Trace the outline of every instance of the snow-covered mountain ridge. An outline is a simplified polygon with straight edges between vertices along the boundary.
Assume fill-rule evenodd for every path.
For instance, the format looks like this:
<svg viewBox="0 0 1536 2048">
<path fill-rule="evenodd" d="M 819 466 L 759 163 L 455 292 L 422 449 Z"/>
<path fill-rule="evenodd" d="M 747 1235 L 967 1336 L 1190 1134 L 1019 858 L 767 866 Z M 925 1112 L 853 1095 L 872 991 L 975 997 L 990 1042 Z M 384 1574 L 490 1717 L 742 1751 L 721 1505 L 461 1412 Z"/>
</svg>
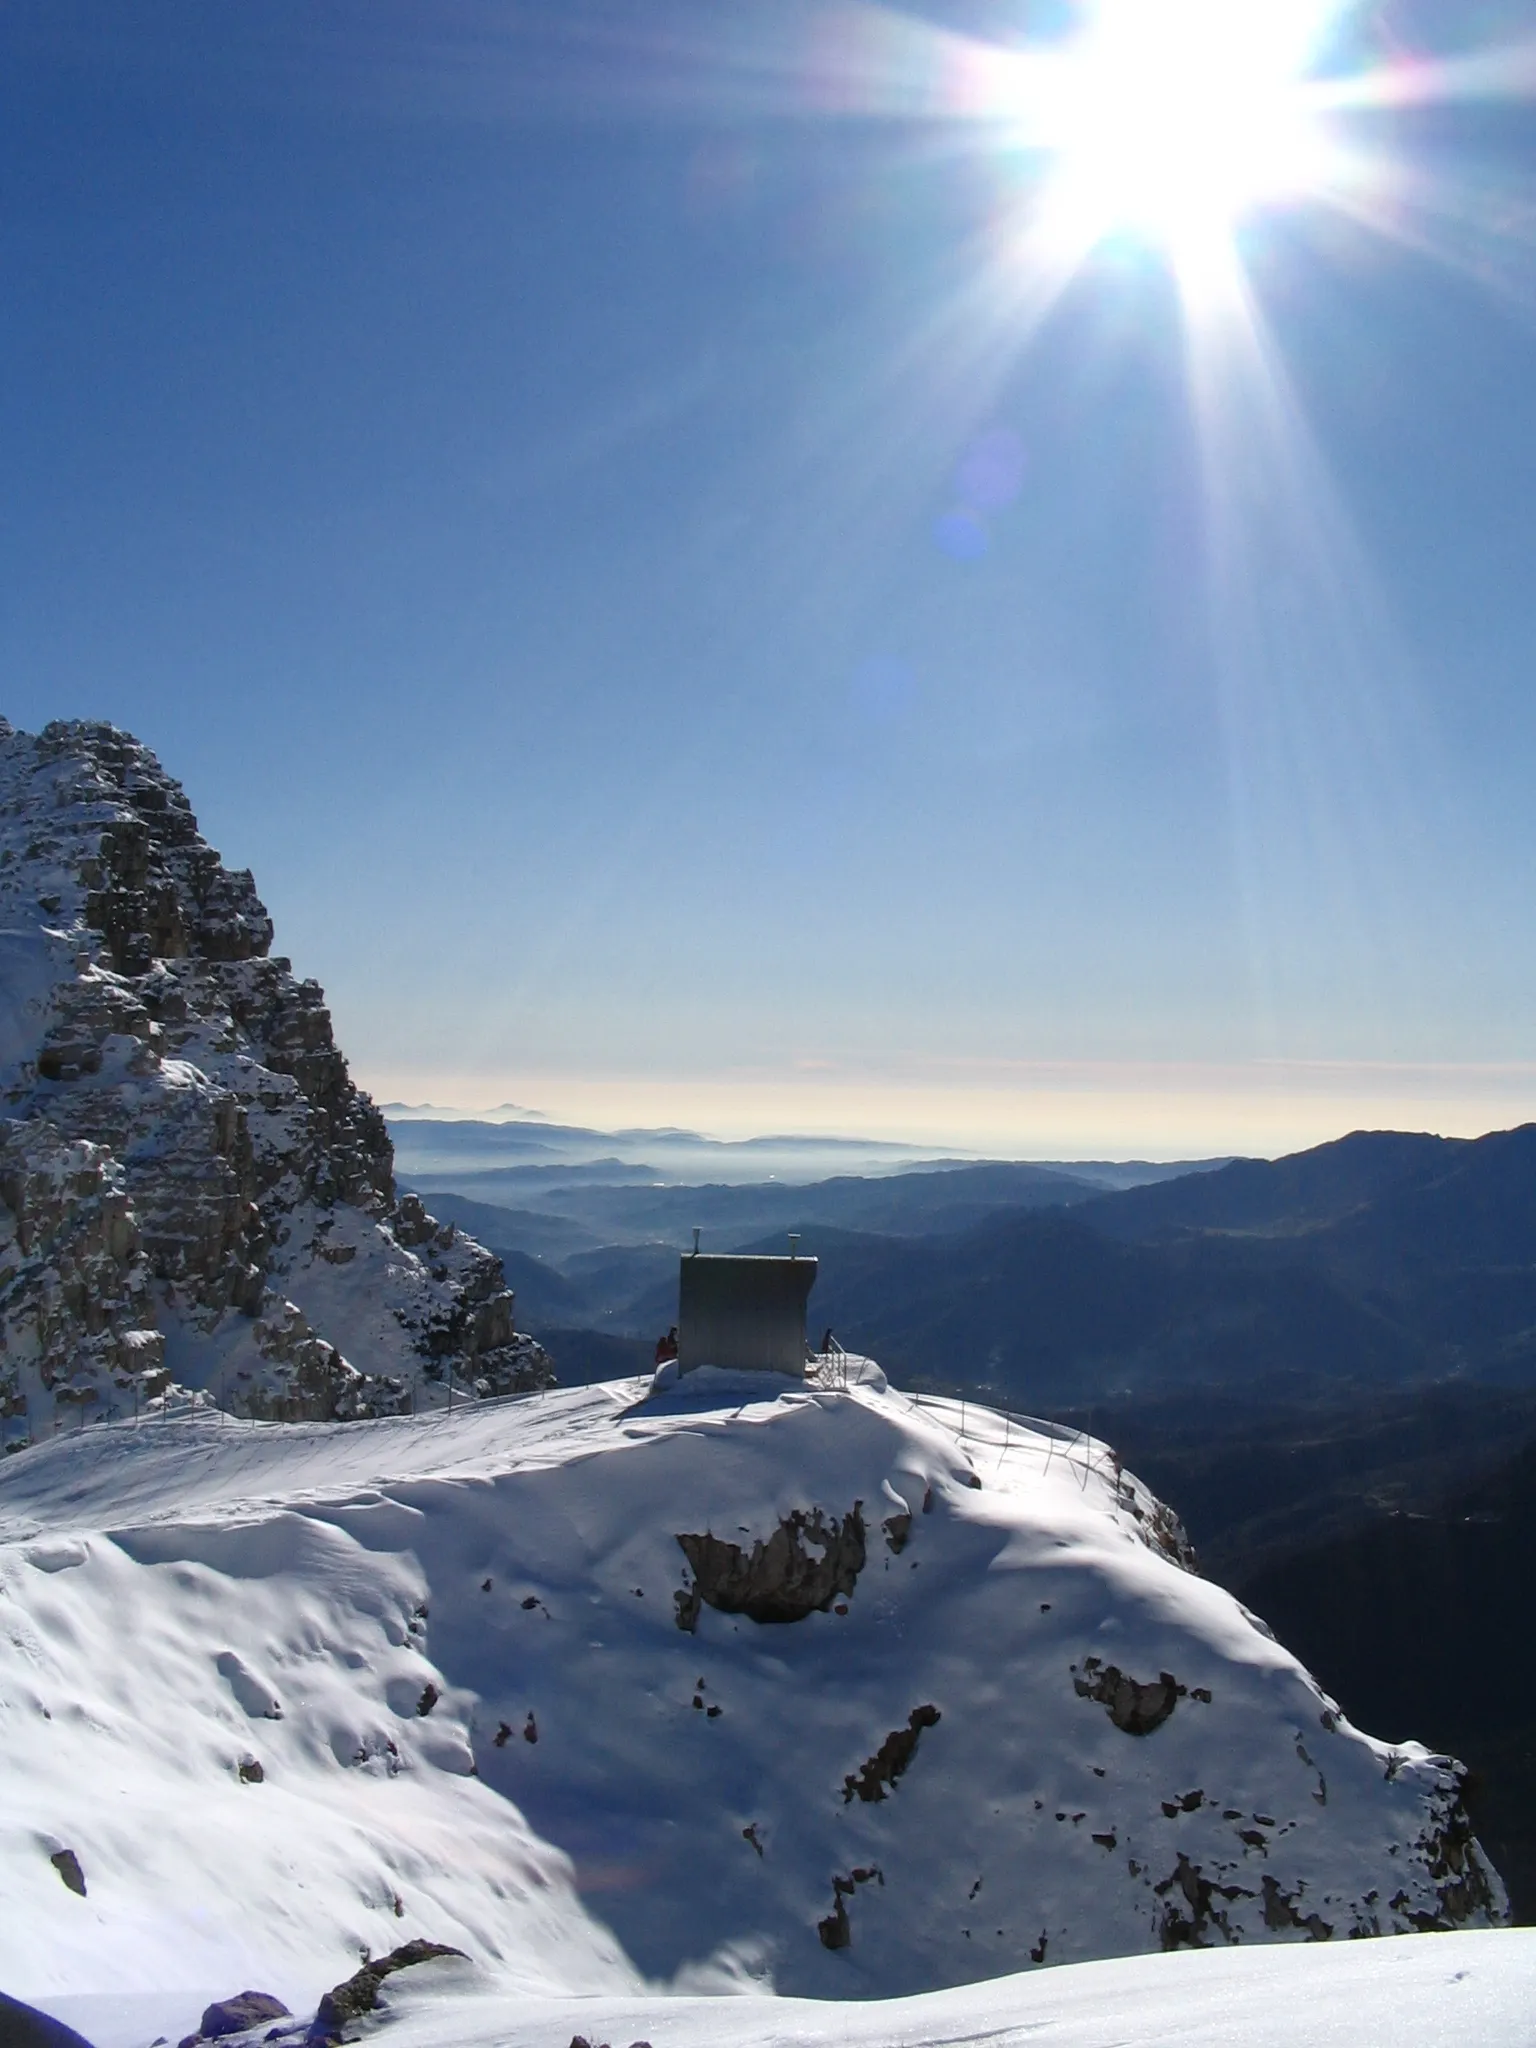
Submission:
<svg viewBox="0 0 1536 2048">
<path fill-rule="evenodd" d="M 1503 1891 L 1466 1827 L 1454 1764 L 1361 1735 L 1233 1598 L 1180 1566 L 1177 1525 L 1107 1453 L 970 1407 L 908 1402 L 872 1371 L 846 1390 L 727 1378 L 705 1371 L 656 1394 L 640 1380 L 356 1424 L 155 1423 L 63 1435 L 0 1466 L 0 1922 L 18 1995 L 187 1991 L 189 2030 L 203 1999 L 258 1985 L 300 2012 L 371 1953 L 420 1937 L 465 1949 L 490 1991 L 631 2000 L 645 1990 L 768 1980 L 781 1992 L 844 1999 L 910 1993 L 1119 1953 L 1499 1924 Z M 65 1851 L 77 1861 L 83 1896 L 60 1876 Z"/>
<path fill-rule="evenodd" d="M 192 1388 L 238 1413 L 348 1415 L 390 1412 L 466 1394 L 511 1391 L 549 1378 L 548 1359 L 513 1329 L 513 1304 L 496 1257 L 394 1190 L 392 1147 L 381 1115 L 350 1078 L 319 989 L 269 953 L 273 927 L 248 872 L 228 870 L 201 836 L 182 790 L 134 739 L 105 724 L 57 724 L 32 737 L 0 721 L 0 1438 L 11 1450 L 73 1423 L 138 1412 Z"/>
</svg>

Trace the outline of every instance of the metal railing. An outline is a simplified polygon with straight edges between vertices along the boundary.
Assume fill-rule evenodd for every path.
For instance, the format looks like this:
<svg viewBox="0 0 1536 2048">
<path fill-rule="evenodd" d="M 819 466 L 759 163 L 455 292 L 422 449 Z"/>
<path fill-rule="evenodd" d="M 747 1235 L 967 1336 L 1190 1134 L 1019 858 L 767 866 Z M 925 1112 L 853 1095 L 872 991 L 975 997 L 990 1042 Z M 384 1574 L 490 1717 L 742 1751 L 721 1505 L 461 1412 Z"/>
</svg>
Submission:
<svg viewBox="0 0 1536 2048">
<path fill-rule="evenodd" d="M 1123 1463 L 1118 1453 L 1084 1430 L 991 1403 L 891 1389 L 916 1413 L 926 1415 L 954 1436 L 963 1453 L 997 1451 L 999 1471 L 1012 1448 L 1012 1430 L 1047 1438 L 1046 1473 L 1058 1451 L 1075 1473 L 1081 1468 L 1081 1490 L 1085 1492 L 1091 1475 L 1110 1478 L 1118 1491 L 1122 1483 Z M 292 1412 L 301 1402 L 284 1403 L 289 1413 L 241 1415 L 227 1405 L 227 1385 L 221 1378 L 214 1389 L 195 1389 L 176 1396 L 159 1396 L 128 1414 L 87 1416 L 85 1403 L 80 1403 L 77 1430 L 201 1425 L 216 1427 L 247 1425 L 321 1423 L 332 1425 L 393 1419 L 403 1415 L 451 1417 L 456 1404 L 461 1412 L 521 1404 L 571 1389 L 539 1387 L 439 1403 L 418 1409 L 413 1388 L 408 1406 L 387 1416 L 334 1418 L 315 1413 Z M 808 1351 L 806 1382 L 824 1391 L 848 1391 L 851 1354 L 834 1340 L 826 1350 Z M 978 1405 L 982 1414 L 1002 1420 L 1004 1434 L 968 1427 L 968 1416 Z M 63 1424 L 52 1435 L 76 1433 Z"/>
<path fill-rule="evenodd" d="M 998 1450 L 999 1470 L 1011 1446 L 1012 1428 L 1047 1438 L 1049 1444 L 1044 1469 L 1048 1473 L 1058 1446 L 1074 1472 L 1081 1456 L 1082 1466 L 1081 1488 L 1085 1493 L 1090 1475 L 1111 1478 L 1117 1492 L 1122 1484 L 1123 1462 L 1119 1453 L 1087 1431 L 990 1403 L 980 1404 L 983 1413 L 1003 1419 L 1005 1431 L 1000 1445 L 995 1434 L 977 1432 L 972 1440 L 977 1450 Z M 917 1412 L 927 1412 L 955 1435 L 963 1450 L 967 1448 L 967 1410 L 978 1405 L 960 1397 L 944 1397 L 916 1393 L 903 1396 Z M 958 1423 L 940 1410 L 959 1411 Z"/>
</svg>

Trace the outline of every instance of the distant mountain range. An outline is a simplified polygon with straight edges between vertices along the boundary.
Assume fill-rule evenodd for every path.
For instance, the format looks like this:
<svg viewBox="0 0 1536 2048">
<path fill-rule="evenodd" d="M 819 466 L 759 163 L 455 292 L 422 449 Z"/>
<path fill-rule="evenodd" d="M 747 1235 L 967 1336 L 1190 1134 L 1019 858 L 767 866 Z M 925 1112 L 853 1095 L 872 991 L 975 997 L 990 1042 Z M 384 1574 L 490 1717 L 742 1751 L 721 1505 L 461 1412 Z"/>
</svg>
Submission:
<svg viewBox="0 0 1536 2048">
<path fill-rule="evenodd" d="M 482 1121 L 449 1114 L 430 1116 L 394 1104 L 384 1110 L 401 1155 L 417 1173 L 460 1175 L 544 1168 L 611 1168 L 615 1180 L 633 1172 L 651 1180 L 739 1183 L 779 1179 L 809 1180 L 836 1172 L 882 1173 L 945 1157 L 944 1148 L 821 1136 L 770 1135 L 740 1140 L 717 1140 L 689 1130 L 670 1127 L 605 1131 L 553 1123 L 537 1115 L 501 1116 Z"/>
<path fill-rule="evenodd" d="M 601 1130 L 555 1124 L 529 1113 L 481 1121 L 445 1111 L 436 1116 L 398 1104 L 384 1106 L 402 1172 L 474 1198 L 508 1199 L 521 1174 L 530 1175 L 529 1186 L 546 1189 L 568 1173 L 572 1180 L 714 1186 L 812 1182 L 833 1176 L 901 1174 L 918 1167 L 962 1169 L 982 1162 L 939 1147 L 815 1135 L 771 1134 L 740 1140 L 718 1140 L 681 1128 Z M 1031 1171 L 1054 1173 L 1097 1192 L 1138 1185 L 1225 1162 L 1026 1162 Z M 494 1189 L 481 1176 L 498 1175 Z"/>
<path fill-rule="evenodd" d="M 1007 1211 L 941 1242 L 828 1246 L 817 1311 L 899 1372 L 943 1372 L 1028 1406 L 1120 1398 L 1157 1387 L 1198 1384 L 1338 1393 L 1342 1388 L 1462 1375 L 1511 1385 L 1536 1382 L 1536 1124 L 1470 1141 L 1363 1132 L 1278 1162 L 1248 1161 L 1043 1212 Z"/>
<path fill-rule="evenodd" d="M 674 1258 L 698 1226 L 705 1249 L 779 1250 L 790 1230 L 823 1262 L 811 1315 L 901 1375 L 991 1394 L 1034 1411 L 1193 1385 L 1325 1391 L 1468 1375 L 1510 1385 L 1536 1381 L 1536 1124 L 1474 1140 L 1364 1131 L 1279 1161 L 1243 1160 L 1191 1168 L 1110 1192 L 1061 1167 L 1005 1162 L 955 1164 L 870 1177 L 844 1175 L 804 1185 L 638 1185 L 602 1179 L 596 1162 L 530 1196 L 523 1181 L 515 1210 L 484 1198 L 500 1181 L 477 1174 L 478 1201 L 424 1179 L 439 1212 L 475 1230 L 509 1265 L 531 1328 L 584 1326 L 632 1336 L 664 1328 L 675 1312 Z"/>
</svg>

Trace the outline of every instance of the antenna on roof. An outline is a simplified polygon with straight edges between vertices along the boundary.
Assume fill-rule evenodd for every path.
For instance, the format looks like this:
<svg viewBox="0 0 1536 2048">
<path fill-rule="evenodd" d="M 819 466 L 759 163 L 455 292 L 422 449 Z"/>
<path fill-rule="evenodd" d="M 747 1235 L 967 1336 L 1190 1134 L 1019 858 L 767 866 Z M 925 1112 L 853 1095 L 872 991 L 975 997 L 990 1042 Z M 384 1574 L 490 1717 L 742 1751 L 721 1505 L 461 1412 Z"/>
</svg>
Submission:
<svg viewBox="0 0 1536 2048">
<path fill-rule="evenodd" d="M 695 1226 L 693 1230 L 693 1256 L 698 1256 L 700 1247 L 700 1227 Z"/>
<path fill-rule="evenodd" d="M 796 1258 L 800 1234 L 796 1232 L 788 1232 L 791 1259 Z"/>
</svg>

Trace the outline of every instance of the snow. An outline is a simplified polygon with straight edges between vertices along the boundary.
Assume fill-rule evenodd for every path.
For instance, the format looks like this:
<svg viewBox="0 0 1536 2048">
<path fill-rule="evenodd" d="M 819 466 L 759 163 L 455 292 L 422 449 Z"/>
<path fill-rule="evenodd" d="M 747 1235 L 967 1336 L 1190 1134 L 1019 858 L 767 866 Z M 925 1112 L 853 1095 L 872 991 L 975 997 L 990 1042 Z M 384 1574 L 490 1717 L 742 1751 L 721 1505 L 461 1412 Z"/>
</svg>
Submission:
<svg viewBox="0 0 1536 2048">
<path fill-rule="evenodd" d="M 913 2005 L 907 2034 L 844 2004 L 832 2019 L 756 1996 L 731 2002 L 730 2039 L 919 2039 L 1014 2000 L 1079 2039 L 1061 1964 L 1154 1950 L 1169 1938 L 1252 1943 L 1403 1927 L 1448 1913 L 1443 1853 L 1457 1778 L 1443 1760 L 1359 1735 L 1239 1604 L 1170 1559 L 1168 1521 L 1106 1451 L 967 1406 L 911 1402 L 856 1365 L 848 1390 L 699 1372 L 655 1396 L 644 1379 L 356 1424 L 254 1424 L 221 1417 L 98 1427 L 24 1451 L 0 1468 L 0 1904 L 9 1988 L 91 2031 L 60 1999 L 185 2000 L 184 2033 L 208 1999 L 251 1985 L 303 2011 L 359 1962 L 418 1936 L 464 1948 L 480 1974 L 447 2016 L 401 2020 L 398 2041 L 488 2041 L 516 2010 L 520 2040 L 703 2041 L 712 2005 L 656 1996 L 743 1987 L 846 2002 L 943 1989 L 959 2006 Z M 796 1512 L 845 1517 L 861 1502 L 868 1553 L 851 1597 L 793 1622 L 766 1624 L 704 1604 L 692 1635 L 676 1619 L 689 1571 L 677 1536 L 708 1531 L 745 1549 Z M 1088 1681 L 1107 1667 L 1186 1688 L 1151 1734 L 1124 1733 Z M 849 1784 L 922 1705 L 939 1710 L 883 1798 L 854 1797 Z M 1265 1957 L 1147 1958 L 1148 1984 L 1197 1982 L 1194 1963 L 1258 1969 Z M 852 1938 L 834 1952 L 816 1931 L 842 1896 Z M 88 1895 L 68 1891 L 49 1858 L 76 1853 Z M 1372 1998 L 1397 1999 L 1403 1980 L 1364 1964 Z M 1474 1926 L 1498 1917 L 1496 1879 L 1480 1904 L 1456 1910 Z M 1347 1949 L 1450 1953 L 1446 1938 Z M 1506 1997 L 1505 1965 L 1464 1980 Z M 592 2024 L 572 2022 L 571 1997 L 595 2000 Z M 900 1550 L 882 1526 L 912 1517 Z"/>
<path fill-rule="evenodd" d="M 442 1978 L 393 1993 L 389 2048 L 566 2048 L 574 2033 L 616 2046 L 646 2040 L 658 2048 L 910 2048 L 952 2048 L 959 2042 L 995 2048 L 1259 2048 L 1410 2048 L 1410 2044 L 1464 2043 L 1477 2048 L 1530 2048 L 1536 2034 L 1536 1931 L 1514 1930 L 1321 1947 L 1196 1952 L 1084 1964 L 901 2000 L 872 2000 L 857 2006 L 761 1997 L 513 2002 L 497 1994 L 476 1996 Z"/>
<path fill-rule="evenodd" d="M 33 1059 L 47 1029 L 54 989 L 75 971 L 75 955 L 65 936 L 45 928 L 0 929 L 0 1088 L 12 1081 L 25 1062 Z"/>
<path fill-rule="evenodd" d="M 266 954 L 272 930 L 249 876 L 224 870 L 153 757 L 108 727 L 57 727 L 33 741 L 0 721 L 0 1131 L 9 1178 L 0 1214 L 0 1425 L 11 1443 L 78 1425 L 0 1463 L 0 1981 L 110 2048 L 181 2039 L 211 2000 L 259 1987 L 304 2015 L 360 1962 L 420 1937 L 466 1953 L 389 1981 L 397 2048 L 565 2048 L 571 2037 L 694 2048 L 716 2043 L 1225 2042 L 1532 2041 L 1533 1937 L 1500 1931 L 1352 1943 L 1344 1935 L 1498 1924 L 1503 1891 L 1466 1832 L 1455 1765 L 1357 1732 L 1254 1616 L 1185 1570 L 1178 1523 L 1098 1444 L 982 1409 L 901 1396 L 870 1361 L 845 1361 L 835 1387 L 705 1371 L 349 1423 L 239 1423 L 224 1409 L 362 1412 L 534 1381 L 494 1260 L 393 1193 L 383 1126 L 348 1081 L 318 989 Z M 771 1580 L 777 1620 L 746 1612 Z"/>
</svg>

